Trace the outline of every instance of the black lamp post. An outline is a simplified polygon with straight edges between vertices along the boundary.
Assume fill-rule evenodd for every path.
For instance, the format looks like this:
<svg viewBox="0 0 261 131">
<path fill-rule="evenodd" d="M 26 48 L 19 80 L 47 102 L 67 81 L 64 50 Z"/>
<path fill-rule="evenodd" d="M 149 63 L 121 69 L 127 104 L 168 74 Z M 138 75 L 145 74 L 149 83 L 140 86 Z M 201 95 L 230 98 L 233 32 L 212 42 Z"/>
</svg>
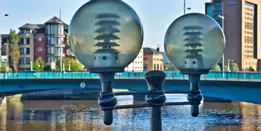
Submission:
<svg viewBox="0 0 261 131">
<path fill-rule="evenodd" d="M 184 93 L 188 94 L 188 101 L 182 102 L 165 102 L 166 98 L 163 89 L 164 81 L 166 74 L 161 71 L 149 71 L 145 76 L 148 87 L 148 91 L 117 92 L 113 92 L 113 81 L 116 72 L 123 72 L 125 67 L 135 59 L 141 49 L 143 38 L 143 29 L 138 16 L 133 9 L 121 0 L 91 0 L 85 4 L 76 12 L 71 21 L 69 29 L 69 35 L 70 47 L 78 59 L 82 63 L 88 68 L 91 73 L 100 73 L 101 93 L 98 102 L 104 112 L 104 124 L 109 125 L 113 124 L 113 110 L 132 108 L 151 107 L 151 131 L 162 131 L 161 106 L 180 105 L 192 105 L 191 115 L 195 117 L 200 113 L 198 107 L 202 98 L 199 89 L 200 74 L 206 73 L 215 65 L 222 54 L 224 45 L 218 45 L 217 49 L 221 47 L 219 51 L 214 51 L 214 55 L 209 63 L 205 64 L 204 51 L 210 47 L 217 46 L 216 44 L 224 44 L 224 40 L 222 32 L 213 19 L 203 14 L 189 14 L 182 16 L 172 23 L 166 35 L 165 45 L 165 49 L 172 63 L 185 74 L 189 74 L 190 78 L 189 80 L 191 89 L 186 92 L 175 92 L 178 93 Z M 117 105 L 117 100 L 115 96 L 124 95 L 136 95 L 141 94 L 146 95 L 145 99 L 147 103 L 145 104 Z M 217 35 L 213 39 L 217 40 L 208 45 L 203 41 L 202 36 L 211 34 L 212 29 Z M 207 28 L 200 32 L 202 26 L 208 25 L 209 24 L 214 28 Z M 176 33 L 182 31 L 186 28 L 193 31 L 188 31 L 183 34 L 178 34 Z M 181 50 L 177 56 L 174 54 Z M 184 35 L 188 38 L 184 41 Z M 178 43 L 184 45 L 174 45 Z"/>
</svg>

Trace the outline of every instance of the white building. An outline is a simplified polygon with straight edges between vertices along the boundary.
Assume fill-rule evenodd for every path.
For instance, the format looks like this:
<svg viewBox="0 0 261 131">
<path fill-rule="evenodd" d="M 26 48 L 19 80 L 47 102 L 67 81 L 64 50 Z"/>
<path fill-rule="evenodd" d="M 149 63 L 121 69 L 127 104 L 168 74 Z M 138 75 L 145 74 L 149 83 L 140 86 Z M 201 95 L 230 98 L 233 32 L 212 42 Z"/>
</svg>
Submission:
<svg viewBox="0 0 261 131">
<path fill-rule="evenodd" d="M 142 48 L 138 55 L 134 60 L 133 62 L 128 65 L 125 69 L 126 72 L 143 72 L 144 67 L 142 66 L 144 65 L 143 60 L 143 48 Z"/>
</svg>

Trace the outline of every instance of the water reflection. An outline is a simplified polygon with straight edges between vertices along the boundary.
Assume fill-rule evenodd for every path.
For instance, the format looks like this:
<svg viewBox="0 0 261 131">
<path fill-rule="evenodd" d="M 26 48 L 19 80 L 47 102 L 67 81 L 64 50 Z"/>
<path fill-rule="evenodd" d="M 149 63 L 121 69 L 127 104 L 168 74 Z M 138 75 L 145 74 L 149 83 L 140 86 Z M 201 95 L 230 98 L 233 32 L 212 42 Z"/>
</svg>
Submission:
<svg viewBox="0 0 261 131">
<path fill-rule="evenodd" d="M 114 122 L 112 126 L 104 126 L 102 120 L 102 112 L 98 110 L 97 101 L 25 101 L 22 103 L 18 101 L 13 101 L 13 102 L 0 105 L 0 130 L 3 131 L 135 131 L 148 131 L 150 122 L 149 119 L 149 108 L 131 109 L 118 110 L 114 112 Z M 212 131 L 236 131 L 241 131 L 239 130 L 250 131 L 261 130 L 261 105 L 258 105 L 246 103 L 214 103 L 206 102 L 201 105 L 201 113 L 199 117 L 193 119 L 190 115 L 190 110 L 189 106 L 174 106 L 164 107 L 162 111 L 164 131 L 174 131 L 178 129 L 178 131 L 186 131 L 190 130 L 197 131 L 207 130 Z M 121 100 L 119 104 L 132 104 L 131 98 Z M 174 96 L 172 99 L 177 100 Z"/>
</svg>

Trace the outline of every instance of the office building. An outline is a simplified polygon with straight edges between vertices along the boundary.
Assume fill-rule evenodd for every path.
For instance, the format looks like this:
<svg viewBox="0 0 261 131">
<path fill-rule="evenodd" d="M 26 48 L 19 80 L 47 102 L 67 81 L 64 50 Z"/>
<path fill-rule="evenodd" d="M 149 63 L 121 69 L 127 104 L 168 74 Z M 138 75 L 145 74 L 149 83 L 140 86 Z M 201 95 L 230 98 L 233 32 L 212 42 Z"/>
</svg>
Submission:
<svg viewBox="0 0 261 131">
<path fill-rule="evenodd" d="M 224 30 L 225 35 L 227 44 L 226 43 L 225 56 L 225 64 L 228 65 L 229 59 L 234 61 L 238 65 L 241 70 L 247 70 L 252 66 L 256 71 L 257 67 L 257 60 L 261 58 L 261 43 L 259 35 L 261 30 L 260 21 L 260 17 L 259 13 L 261 8 L 260 9 L 261 0 L 212 0 L 212 3 L 206 3 L 206 14 L 214 18 L 220 25 Z M 224 21 L 224 25 L 222 25 L 222 18 Z"/>
<path fill-rule="evenodd" d="M 144 57 L 143 55 L 144 61 L 144 69 L 145 71 L 158 70 L 164 70 L 164 57 L 162 53 L 160 52 L 159 48 L 155 49 L 147 47 L 144 47 L 143 49 Z"/>
<path fill-rule="evenodd" d="M 142 72 L 144 70 L 143 67 L 143 49 L 141 49 L 138 55 L 134 60 L 133 62 L 128 65 L 125 69 L 126 72 Z"/>
</svg>

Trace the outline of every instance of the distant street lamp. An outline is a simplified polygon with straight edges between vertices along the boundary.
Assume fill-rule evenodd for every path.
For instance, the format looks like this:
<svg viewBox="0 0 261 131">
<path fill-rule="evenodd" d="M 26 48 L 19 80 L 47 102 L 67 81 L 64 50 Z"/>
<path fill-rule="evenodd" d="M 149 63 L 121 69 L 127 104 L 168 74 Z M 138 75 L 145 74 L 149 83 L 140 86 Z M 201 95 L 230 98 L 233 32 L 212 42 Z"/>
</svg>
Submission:
<svg viewBox="0 0 261 131">
<path fill-rule="evenodd" d="M 231 72 L 230 65 L 230 63 L 233 63 L 235 61 L 233 60 L 228 59 L 228 71 Z"/>
<path fill-rule="evenodd" d="M 0 32 L 0 74 L 2 72 L 1 68 L 2 70 L 2 37 L 1 36 L 2 36 Z M 5 13 L 0 13 L 1 16 L 9 16 L 9 14 Z"/>
<path fill-rule="evenodd" d="M 184 0 L 184 5 L 183 10 L 184 8 L 184 14 L 186 14 L 186 10 L 191 10 L 191 8 L 190 7 L 186 7 L 186 0 Z"/>
<path fill-rule="evenodd" d="M 33 71 L 33 61 L 30 61 L 30 70 Z"/>
<path fill-rule="evenodd" d="M 71 70 L 71 61 L 69 61 L 68 68 L 69 73 Z"/>
<path fill-rule="evenodd" d="M 1 16 L 9 16 L 9 14 L 5 13 L 0 13 Z"/>
<path fill-rule="evenodd" d="M 224 71 L 225 67 L 224 69 L 225 65 L 225 51 L 222 57 L 222 69 L 223 77 L 225 77 Z M 224 33 L 225 33 L 224 22 L 225 17 L 224 16 L 218 15 L 218 17 L 222 19 L 222 28 Z"/>
</svg>

